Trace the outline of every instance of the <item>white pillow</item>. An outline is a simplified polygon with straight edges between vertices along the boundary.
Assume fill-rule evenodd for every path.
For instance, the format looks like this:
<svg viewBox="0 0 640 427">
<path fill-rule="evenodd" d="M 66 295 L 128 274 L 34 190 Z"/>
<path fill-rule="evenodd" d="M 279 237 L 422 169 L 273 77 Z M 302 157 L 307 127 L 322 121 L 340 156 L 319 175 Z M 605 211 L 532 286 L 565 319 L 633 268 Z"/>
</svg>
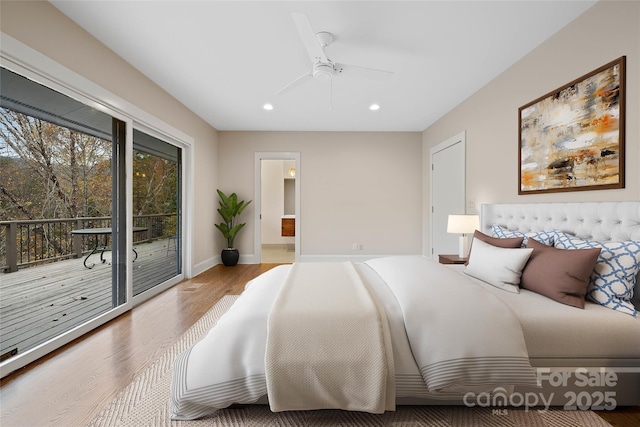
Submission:
<svg viewBox="0 0 640 427">
<path fill-rule="evenodd" d="M 471 249 L 471 253 L 465 273 L 501 289 L 515 293 L 519 293 L 519 285 L 522 271 L 533 251 L 533 248 L 502 248 L 493 246 L 478 239 L 474 239 Z"/>
</svg>

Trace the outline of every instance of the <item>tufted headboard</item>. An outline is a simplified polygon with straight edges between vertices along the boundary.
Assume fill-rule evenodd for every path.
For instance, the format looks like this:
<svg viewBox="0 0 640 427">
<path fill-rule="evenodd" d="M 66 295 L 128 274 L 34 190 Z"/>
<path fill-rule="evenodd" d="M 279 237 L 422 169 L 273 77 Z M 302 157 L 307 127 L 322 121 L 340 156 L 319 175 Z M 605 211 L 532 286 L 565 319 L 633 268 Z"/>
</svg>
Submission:
<svg viewBox="0 0 640 427">
<path fill-rule="evenodd" d="M 559 230 L 584 239 L 600 241 L 617 241 L 640 240 L 640 201 L 626 202 L 544 203 L 520 204 L 483 204 L 481 210 L 481 226 L 484 233 L 491 234 L 491 224 L 496 224 L 508 229 L 522 232 Z"/>
<path fill-rule="evenodd" d="M 545 203 L 519 204 L 483 204 L 481 208 L 481 231 L 491 236 L 491 225 L 496 224 L 508 229 L 522 232 L 559 230 L 576 236 L 582 239 L 600 241 L 617 241 L 640 240 L 640 201 L 625 202 Z M 640 282 L 640 273 L 637 278 L 633 301 L 634 305 L 640 310 L 640 287 L 636 284 Z"/>
</svg>

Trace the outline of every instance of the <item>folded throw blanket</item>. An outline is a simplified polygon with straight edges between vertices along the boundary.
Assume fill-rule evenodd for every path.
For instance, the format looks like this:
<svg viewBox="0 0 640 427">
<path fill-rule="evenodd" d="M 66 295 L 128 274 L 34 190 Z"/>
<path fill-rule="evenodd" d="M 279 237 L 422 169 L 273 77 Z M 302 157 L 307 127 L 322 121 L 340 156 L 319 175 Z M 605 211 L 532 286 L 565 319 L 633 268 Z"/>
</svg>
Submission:
<svg viewBox="0 0 640 427">
<path fill-rule="evenodd" d="M 295 263 L 271 309 L 268 321 L 265 367 L 269 403 L 272 411 L 327 409 L 339 409 L 377 413 L 395 409 L 394 363 L 388 324 L 385 313 L 361 279 L 353 264 L 349 262 L 333 263 Z"/>
</svg>

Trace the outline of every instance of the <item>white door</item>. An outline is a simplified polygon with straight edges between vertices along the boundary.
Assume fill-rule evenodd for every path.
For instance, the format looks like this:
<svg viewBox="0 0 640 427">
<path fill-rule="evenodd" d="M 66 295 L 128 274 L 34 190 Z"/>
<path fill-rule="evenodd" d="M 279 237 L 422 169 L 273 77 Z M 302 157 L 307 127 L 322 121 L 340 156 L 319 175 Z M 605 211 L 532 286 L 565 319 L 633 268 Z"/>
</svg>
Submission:
<svg viewBox="0 0 640 427">
<path fill-rule="evenodd" d="M 459 235 L 447 233 L 447 222 L 449 214 L 465 214 L 465 190 L 465 133 L 463 132 L 431 149 L 431 257 L 436 260 L 439 254 L 458 254 Z"/>
</svg>

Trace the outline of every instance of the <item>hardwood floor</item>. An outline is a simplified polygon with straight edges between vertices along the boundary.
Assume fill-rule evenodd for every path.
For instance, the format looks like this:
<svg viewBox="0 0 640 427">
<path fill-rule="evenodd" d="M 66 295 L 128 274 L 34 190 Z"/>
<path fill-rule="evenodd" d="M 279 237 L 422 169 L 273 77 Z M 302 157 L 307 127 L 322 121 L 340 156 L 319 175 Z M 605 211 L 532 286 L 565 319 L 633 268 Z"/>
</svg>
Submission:
<svg viewBox="0 0 640 427">
<path fill-rule="evenodd" d="M 8 376 L 0 381 L 0 423 L 1 427 L 20 426 L 84 426 L 91 420 L 122 390 L 152 362 L 168 348 L 223 296 L 241 293 L 246 283 L 254 277 L 272 268 L 278 264 L 257 264 L 232 267 L 217 266 L 194 278 L 181 283 L 64 347 Z M 600 412 L 601 416 L 613 425 L 623 427 L 640 425 L 640 408 L 634 407 L 608 412 Z"/>
</svg>

